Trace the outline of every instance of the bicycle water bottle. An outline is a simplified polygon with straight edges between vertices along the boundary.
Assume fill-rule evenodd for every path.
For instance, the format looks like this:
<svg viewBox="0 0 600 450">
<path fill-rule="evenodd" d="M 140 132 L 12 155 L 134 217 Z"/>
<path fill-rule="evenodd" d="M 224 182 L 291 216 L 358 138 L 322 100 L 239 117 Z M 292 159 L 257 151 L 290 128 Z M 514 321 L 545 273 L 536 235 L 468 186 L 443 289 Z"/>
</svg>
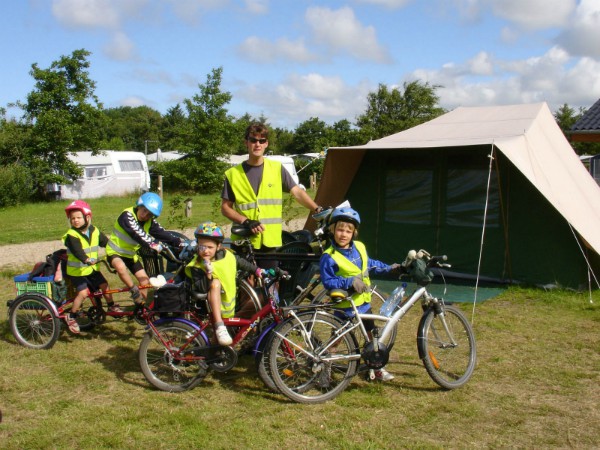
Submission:
<svg viewBox="0 0 600 450">
<path fill-rule="evenodd" d="M 395 289 L 385 301 L 381 307 L 379 314 L 383 316 L 390 317 L 395 311 L 397 307 L 403 299 L 405 294 L 406 283 L 403 283 Z"/>
</svg>

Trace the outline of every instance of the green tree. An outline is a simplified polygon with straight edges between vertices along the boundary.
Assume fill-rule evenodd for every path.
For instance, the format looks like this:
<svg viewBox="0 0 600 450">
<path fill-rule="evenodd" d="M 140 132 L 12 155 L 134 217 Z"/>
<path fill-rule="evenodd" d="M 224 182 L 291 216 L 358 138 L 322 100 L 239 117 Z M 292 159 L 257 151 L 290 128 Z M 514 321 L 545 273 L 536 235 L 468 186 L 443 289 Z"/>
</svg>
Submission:
<svg viewBox="0 0 600 450">
<path fill-rule="evenodd" d="M 402 92 L 397 88 L 388 89 L 386 85 L 380 84 L 377 92 L 368 93 L 367 99 L 368 105 L 365 113 L 357 117 L 356 124 L 367 139 L 378 139 L 413 127 L 430 120 L 444 113 L 444 109 L 438 106 L 439 99 L 435 90 L 441 86 L 424 84 L 418 81 L 404 83 Z"/>
<path fill-rule="evenodd" d="M 187 118 L 187 117 L 183 109 L 179 103 L 175 107 L 169 108 L 163 118 L 161 127 L 159 140 L 161 148 L 168 151 L 176 151 L 184 148 Z"/>
<path fill-rule="evenodd" d="M 554 117 L 557 123 L 567 138 L 568 140 L 570 136 L 570 130 L 575 124 L 585 113 L 586 109 L 581 107 L 578 112 L 565 103 L 554 113 Z M 584 142 L 570 142 L 570 143 L 577 155 L 595 155 L 600 153 L 600 143 Z"/>
<path fill-rule="evenodd" d="M 228 166 L 223 160 L 231 152 L 239 138 L 233 117 L 229 115 L 226 106 L 232 99 L 231 93 L 221 91 L 222 68 L 216 68 L 208 75 L 206 83 L 198 85 L 200 92 L 189 99 L 183 100 L 188 119 L 184 126 L 182 146 L 181 150 L 189 156 L 186 160 L 163 166 L 169 168 L 169 175 L 163 182 L 166 188 L 175 178 L 175 170 L 180 172 L 176 175 L 179 189 L 207 192 L 215 192 L 222 186 L 224 169 Z"/>
<path fill-rule="evenodd" d="M 154 141 L 148 147 L 148 153 L 153 152 L 163 144 L 161 140 L 161 131 L 164 119 L 159 112 L 149 107 L 145 106 L 133 107 L 125 106 L 105 110 L 104 113 L 108 119 L 107 122 L 103 144 L 108 145 L 115 143 L 114 139 L 120 139 L 124 145 L 124 150 L 131 150 L 144 152 L 146 149 L 146 141 Z M 104 147 L 104 149 L 118 150 L 121 148 Z"/>
<path fill-rule="evenodd" d="M 312 116 L 311 118 L 299 124 L 295 131 L 290 150 L 292 154 L 299 154 L 311 152 L 320 152 L 325 148 L 329 146 L 329 128 L 325 122 Z"/>
<path fill-rule="evenodd" d="M 81 168 L 69 159 L 69 154 L 82 150 L 97 151 L 105 121 L 101 104 L 94 93 L 95 83 L 90 77 L 87 69 L 90 65 L 86 58 L 91 54 L 83 49 L 73 51 L 72 56 L 63 56 L 57 61 L 53 62 L 48 69 L 41 69 L 34 63 L 30 72 L 35 81 L 35 89 L 28 94 L 26 103 L 17 102 L 17 106 L 23 109 L 25 122 L 31 129 L 29 152 L 26 163 L 34 180 L 34 190 L 39 197 L 45 195 L 47 184 L 56 182 L 63 183 L 77 178 L 81 173 Z"/>
</svg>

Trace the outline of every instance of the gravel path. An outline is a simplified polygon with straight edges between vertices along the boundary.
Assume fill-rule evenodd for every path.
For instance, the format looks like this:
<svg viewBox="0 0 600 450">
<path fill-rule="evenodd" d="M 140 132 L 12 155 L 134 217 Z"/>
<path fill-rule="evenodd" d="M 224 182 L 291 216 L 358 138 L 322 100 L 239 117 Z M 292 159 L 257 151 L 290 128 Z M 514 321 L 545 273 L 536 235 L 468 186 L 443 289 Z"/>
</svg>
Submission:
<svg viewBox="0 0 600 450">
<path fill-rule="evenodd" d="M 64 247 L 61 240 L 49 241 L 21 244 L 15 244 L 0 246 L 0 269 L 4 270 L 30 268 L 38 261 L 44 261 L 46 256 L 51 253 Z M 284 229 L 290 231 L 302 229 L 306 219 L 296 219 L 287 224 L 284 223 Z M 194 228 L 184 230 L 185 236 L 193 237 Z M 224 226 L 224 235 L 229 236 L 229 226 Z"/>
</svg>

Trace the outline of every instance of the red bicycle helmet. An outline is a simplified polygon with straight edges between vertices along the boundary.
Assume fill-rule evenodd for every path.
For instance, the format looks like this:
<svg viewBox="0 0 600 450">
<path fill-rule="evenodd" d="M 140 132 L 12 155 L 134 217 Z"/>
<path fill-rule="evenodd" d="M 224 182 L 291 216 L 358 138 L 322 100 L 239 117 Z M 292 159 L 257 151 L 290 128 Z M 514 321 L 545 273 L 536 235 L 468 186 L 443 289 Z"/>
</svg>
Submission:
<svg viewBox="0 0 600 450">
<path fill-rule="evenodd" d="M 66 216 L 69 217 L 71 211 L 73 211 L 77 210 L 81 211 L 84 216 L 84 217 L 89 215 L 91 218 L 92 214 L 92 211 L 90 205 L 86 202 L 82 200 L 76 200 L 71 203 L 65 208 Z"/>
</svg>

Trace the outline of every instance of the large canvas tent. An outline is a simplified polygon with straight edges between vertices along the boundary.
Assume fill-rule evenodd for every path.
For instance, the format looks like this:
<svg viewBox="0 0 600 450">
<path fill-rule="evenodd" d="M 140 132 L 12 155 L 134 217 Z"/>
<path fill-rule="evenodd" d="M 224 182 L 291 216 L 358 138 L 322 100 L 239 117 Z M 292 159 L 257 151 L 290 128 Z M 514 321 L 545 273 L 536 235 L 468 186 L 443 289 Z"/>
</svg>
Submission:
<svg viewBox="0 0 600 450">
<path fill-rule="evenodd" d="M 456 272 L 506 281 L 539 284 L 558 284 L 579 288 L 588 283 L 588 260 L 596 273 L 600 263 L 600 189 L 569 145 L 546 103 L 490 107 L 462 107 L 414 128 L 355 147 L 329 148 L 323 175 L 316 197 L 318 205 L 335 205 L 346 199 L 361 213 L 360 239 L 366 243 L 372 257 L 389 262 L 399 262 L 409 249 L 425 249 L 435 254 L 447 254 Z"/>
</svg>

